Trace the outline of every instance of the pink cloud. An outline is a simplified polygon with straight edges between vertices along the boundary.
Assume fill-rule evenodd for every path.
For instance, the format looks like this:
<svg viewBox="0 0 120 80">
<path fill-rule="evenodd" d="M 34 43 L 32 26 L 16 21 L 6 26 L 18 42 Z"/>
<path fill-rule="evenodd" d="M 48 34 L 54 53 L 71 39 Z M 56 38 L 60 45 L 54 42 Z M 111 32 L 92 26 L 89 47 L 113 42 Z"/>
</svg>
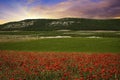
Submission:
<svg viewBox="0 0 120 80">
<path fill-rule="evenodd" d="M 78 17 L 82 18 L 80 17 L 85 18 L 109 18 L 116 17 L 120 16 L 120 5 L 117 4 L 120 4 L 119 1 L 120 0 L 102 0 L 98 2 L 94 2 L 90 0 L 67 0 L 64 2 L 62 2 L 58 4 L 54 5 L 50 7 L 51 6 L 37 6 L 32 9 L 33 11 L 37 11 L 38 14 L 41 14 L 48 15 L 55 18 L 68 17 Z"/>
</svg>

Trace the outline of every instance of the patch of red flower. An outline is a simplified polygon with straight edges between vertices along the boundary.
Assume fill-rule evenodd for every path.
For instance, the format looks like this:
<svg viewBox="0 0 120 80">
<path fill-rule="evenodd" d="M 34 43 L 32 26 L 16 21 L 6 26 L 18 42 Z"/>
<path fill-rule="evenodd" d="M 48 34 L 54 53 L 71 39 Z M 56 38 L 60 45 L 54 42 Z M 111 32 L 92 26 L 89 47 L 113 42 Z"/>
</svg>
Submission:
<svg viewBox="0 0 120 80">
<path fill-rule="evenodd" d="M 120 80 L 120 55 L 118 54 L 109 54 L 111 53 L 103 54 L 94 54 L 76 53 L 56 53 L 52 52 L 48 53 L 42 52 L 44 53 L 34 52 L 24 52 L 6 51 L 0 51 L 0 80 Z"/>
</svg>

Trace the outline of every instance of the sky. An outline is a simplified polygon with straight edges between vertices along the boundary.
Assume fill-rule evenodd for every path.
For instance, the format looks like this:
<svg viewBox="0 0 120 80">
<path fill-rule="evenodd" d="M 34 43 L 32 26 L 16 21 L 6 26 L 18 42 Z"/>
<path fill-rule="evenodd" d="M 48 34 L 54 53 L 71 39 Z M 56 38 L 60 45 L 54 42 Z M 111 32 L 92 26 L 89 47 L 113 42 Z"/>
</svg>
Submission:
<svg viewBox="0 0 120 80">
<path fill-rule="evenodd" d="M 44 18 L 51 19 L 64 18 L 68 17 L 79 18 L 84 18 L 101 19 L 111 19 L 116 18 L 120 19 L 120 0 L 0 0 L 0 24 L 7 23 L 5 22 L 17 21 L 27 19 L 39 19 Z"/>
</svg>

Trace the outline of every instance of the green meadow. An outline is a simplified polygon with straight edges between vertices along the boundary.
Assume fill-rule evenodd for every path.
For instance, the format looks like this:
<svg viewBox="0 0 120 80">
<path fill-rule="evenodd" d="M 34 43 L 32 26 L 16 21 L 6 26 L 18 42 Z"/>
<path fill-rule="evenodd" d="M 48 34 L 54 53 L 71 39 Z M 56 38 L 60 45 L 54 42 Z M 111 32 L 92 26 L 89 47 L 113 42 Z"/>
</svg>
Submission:
<svg viewBox="0 0 120 80">
<path fill-rule="evenodd" d="M 0 50 L 9 50 L 24 51 L 32 51 L 47 52 L 106 52 L 119 53 L 120 51 L 120 38 L 83 38 L 76 37 L 72 38 L 60 38 L 44 39 L 30 40 L 10 42 L 0 42 Z"/>
</svg>

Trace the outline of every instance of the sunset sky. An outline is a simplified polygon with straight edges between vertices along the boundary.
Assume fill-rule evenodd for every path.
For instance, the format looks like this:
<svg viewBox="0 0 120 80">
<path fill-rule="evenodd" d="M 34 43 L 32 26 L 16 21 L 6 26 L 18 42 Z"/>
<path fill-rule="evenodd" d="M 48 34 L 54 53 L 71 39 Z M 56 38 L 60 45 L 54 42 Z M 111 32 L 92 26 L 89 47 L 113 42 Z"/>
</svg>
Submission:
<svg viewBox="0 0 120 80">
<path fill-rule="evenodd" d="M 12 21 L 17 21 L 26 19 L 30 19 L 47 18 L 63 18 L 67 17 L 82 18 L 94 18 L 99 19 L 120 18 L 120 0 L 0 0 L 0 24 L 1 24 Z"/>
</svg>

